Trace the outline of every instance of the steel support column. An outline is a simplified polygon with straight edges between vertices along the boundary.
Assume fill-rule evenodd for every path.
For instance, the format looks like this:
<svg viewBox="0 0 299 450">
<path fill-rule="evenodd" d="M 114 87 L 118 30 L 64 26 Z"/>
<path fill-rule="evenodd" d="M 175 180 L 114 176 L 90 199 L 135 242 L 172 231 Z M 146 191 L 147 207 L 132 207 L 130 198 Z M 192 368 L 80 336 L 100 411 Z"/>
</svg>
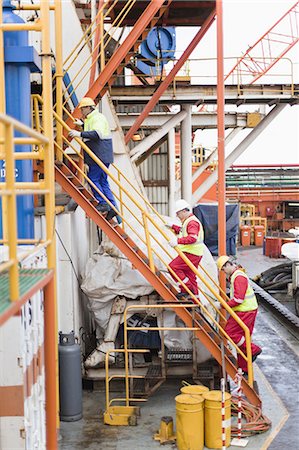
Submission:
<svg viewBox="0 0 299 450">
<path fill-rule="evenodd" d="M 175 128 L 171 128 L 168 133 L 168 166 L 169 170 L 168 172 L 169 182 L 168 201 L 169 199 L 168 206 L 168 215 L 175 218 L 175 180 L 176 182 L 175 175 L 175 169 L 176 171 L 175 162 Z"/>
<path fill-rule="evenodd" d="M 181 125 L 181 139 L 180 160 L 181 182 L 181 197 L 191 204 L 192 200 L 192 128 L 191 123 L 192 105 L 184 105 L 182 109 L 186 112 L 186 116 Z"/>
<path fill-rule="evenodd" d="M 165 78 L 153 95 L 152 97 L 145 107 L 143 111 L 132 126 L 128 132 L 125 137 L 125 142 L 128 143 L 131 139 L 134 134 L 157 103 L 159 99 L 164 92 L 174 79 L 175 76 L 189 57 L 198 44 L 206 33 L 214 21 L 216 13 L 214 9 L 202 26 L 189 45 L 168 75 Z"/>
<path fill-rule="evenodd" d="M 144 139 L 143 139 L 141 143 L 134 147 L 130 152 L 130 156 L 132 161 L 134 162 L 139 159 L 142 155 L 163 137 L 167 134 L 169 130 L 170 130 L 177 125 L 186 118 L 188 112 L 182 111 L 177 114 L 170 119 L 164 125 L 158 129 L 154 131 L 148 136 Z"/>
<path fill-rule="evenodd" d="M 216 156 L 218 151 L 217 147 L 203 163 L 198 168 L 193 174 L 192 179 L 192 183 L 211 165 L 213 160 Z M 229 134 L 225 139 L 225 146 L 235 137 L 238 132 L 244 129 L 244 127 L 235 127 Z M 197 200 L 193 194 L 192 200 L 193 205 Z"/>
<path fill-rule="evenodd" d="M 224 97 L 224 82 L 223 47 L 223 9 L 222 0 L 216 0 L 217 28 L 217 118 L 218 140 L 218 255 L 226 255 L 226 221 L 225 198 L 225 150 L 224 141 L 225 137 L 224 120 L 224 106 L 225 102 Z M 220 285 L 225 292 L 225 277 L 221 277 L 220 281 Z"/>
</svg>

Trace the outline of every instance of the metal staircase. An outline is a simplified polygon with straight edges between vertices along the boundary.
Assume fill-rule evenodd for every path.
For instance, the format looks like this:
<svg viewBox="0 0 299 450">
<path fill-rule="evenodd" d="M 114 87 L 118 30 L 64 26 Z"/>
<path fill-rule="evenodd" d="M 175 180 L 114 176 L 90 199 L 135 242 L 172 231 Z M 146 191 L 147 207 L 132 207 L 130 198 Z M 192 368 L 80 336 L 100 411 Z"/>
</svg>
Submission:
<svg viewBox="0 0 299 450">
<path fill-rule="evenodd" d="M 56 162 L 55 169 L 55 176 L 56 180 L 61 186 L 78 204 L 86 213 L 89 218 L 95 222 L 97 226 L 101 228 L 109 238 L 121 251 L 154 288 L 165 302 L 178 302 L 176 295 L 177 291 L 162 272 L 156 267 L 150 267 L 150 258 L 145 254 L 119 225 L 113 224 L 107 221 L 104 216 L 97 211 L 96 207 L 97 201 L 89 191 L 84 187 L 76 174 L 62 162 Z M 221 366 L 224 357 L 227 373 L 233 378 L 237 372 L 237 367 L 235 358 L 227 346 L 223 345 L 223 350 L 221 350 L 221 344 L 223 337 L 217 327 L 210 324 L 202 313 L 200 307 L 193 318 L 192 313 L 186 308 L 180 308 L 176 313 L 187 327 L 198 327 L 198 330 L 194 331 L 195 335 L 214 357 Z M 242 381 L 244 393 L 252 404 L 258 405 L 261 403 L 259 397 L 244 377 Z"/>
</svg>

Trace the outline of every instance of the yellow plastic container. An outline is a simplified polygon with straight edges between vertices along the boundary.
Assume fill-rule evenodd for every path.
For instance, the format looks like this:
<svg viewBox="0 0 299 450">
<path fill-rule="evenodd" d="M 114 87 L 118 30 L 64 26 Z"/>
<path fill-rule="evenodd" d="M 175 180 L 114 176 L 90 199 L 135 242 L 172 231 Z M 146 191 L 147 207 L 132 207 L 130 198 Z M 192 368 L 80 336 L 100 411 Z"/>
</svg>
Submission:
<svg viewBox="0 0 299 450">
<path fill-rule="evenodd" d="M 209 448 L 215 449 L 222 448 L 222 423 L 221 404 L 222 402 L 221 391 L 213 390 L 202 394 L 205 401 L 204 410 L 204 426 L 205 446 Z M 231 440 L 231 396 L 229 393 L 225 393 L 225 424 L 226 446 L 229 447 Z"/>
<path fill-rule="evenodd" d="M 203 396 L 201 395 L 204 393 L 209 392 L 209 388 L 205 386 L 201 385 L 185 385 L 187 386 L 183 386 L 180 390 L 182 394 L 197 395 Z"/>
<path fill-rule="evenodd" d="M 203 420 L 204 418 L 203 411 L 204 399 L 197 395 L 197 396 L 185 394 L 181 394 L 175 397 L 176 403 L 176 426 L 177 446 L 178 450 L 202 450 L 204 446 L 204 424 Z"/>
</svg>

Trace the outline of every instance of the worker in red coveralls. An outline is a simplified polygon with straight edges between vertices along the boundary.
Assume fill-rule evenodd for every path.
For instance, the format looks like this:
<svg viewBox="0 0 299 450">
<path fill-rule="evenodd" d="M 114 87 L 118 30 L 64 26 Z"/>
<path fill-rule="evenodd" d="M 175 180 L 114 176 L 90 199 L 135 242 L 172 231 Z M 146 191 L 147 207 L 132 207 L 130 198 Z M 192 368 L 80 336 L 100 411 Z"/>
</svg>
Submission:
<svg viewBox="0 0 299 450">
<path fill-rule="evenodd" d="M 193 215 L 191 206 L 184 200 L 182 199 L 176 202 L 175 207 L 176 216 L 181 220 L 183 226 L 172 225 L 168 224 L 168 227 L 171 228 L 178 237 L 172 238 L 169 243 L 172 247 L 176 247 L 181 250 L 197 269 L 198 267 L 203 255 L 203 248 L 204 234 L 202 225 L 195 215 Z M 198 291 L 196 275 L 183 260 L 179 254 L 169 265 L 169 266 L 179 278 L 190 290 L 195 296 L 198 296 Z M 177 298 L 182 299 L 186 298 L 190 296 L 183 287 L 184 286 L 180 285 L 180 291 L 177 295 Z M 172 277 L 176 282 L 178 281 L 170 271 Z"/>
<path fill-rule="evenodd" d="M 258 309 L 258 305 L 256 297 L 250 284 L 248 276 L 244 272 L 236 263 L 235 261 L 228 256 L 220 256 L 217 261 L 217 266 L 219 271 L 223 270 L 230 282 L 230 299 L 227 303 L 233 310 L 248 328 L 251 336 L 253 331 L 254 326 Z M 237 346 L 246 354 L 246 344 L 244 331 L 231 315 L 226 323 L 225 330 L 226 332 Z M 262 353 L 262 349 L 251 341 L 252 361 L 255 361 L 258 355 Z M 238 365 L 246 375 L 248 373 L 247 362 L 238 352 Z"/>
</svg>

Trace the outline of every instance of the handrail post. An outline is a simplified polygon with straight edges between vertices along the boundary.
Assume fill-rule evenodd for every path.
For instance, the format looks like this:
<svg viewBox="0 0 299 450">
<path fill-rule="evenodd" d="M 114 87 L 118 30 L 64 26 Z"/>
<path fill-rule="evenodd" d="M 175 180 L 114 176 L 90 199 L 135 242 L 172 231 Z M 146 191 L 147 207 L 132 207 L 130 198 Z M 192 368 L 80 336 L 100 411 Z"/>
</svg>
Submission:
<svg viewBox="0 0 299 450">
<path fill-rule="evenodd" d="M 127 326 L 127 309 L 125 309 L 124 314 L 124 353 L 125 359 L 124 357 L 125 363 L 125 390 L 126 402 L 126 406 L 129 406 L 129 399 L 130 395 L 129 390 L 129 376 L 128 369 L 129 371 L 128 351 L 128 345 Z"/>
<path fill-rule="evenodd" d="M 63 43 L 62 34 L 62 13 L 61 0 L 54 0 L 55 6 L 55 45 L 56 61 L 55 82 L 56 90 L 56 112 L 61 119 L 63 118 L 62 98 L 63 94 L 62 92 L 63 76 L 63 58 L 62 56 L 63 52 L 62 47 Z M 59 145 L 62 146 L 62 139 L 63 129 L 62 125 L 58 122 L 56 122 L 56 140 Z M 58 151 L 58 155 L 54 155 L 59 159 L 62 159 L 62 155 Z"/>
<path fill-rule="evenodd" d="M 142 213 L 143 222 L 144 226 L 145 236 L 147 246 L 149 263 L 150 268 L 153 273 L 155 273 L 155 266 L 154 264 L 152 252 L 150 240 L 150 235 L 148 227 L 147 216 L 146 212 L 144 210 Z"/>
<path fill-rule="evenodd" d="M 17 254 L 17 222 L 15 182 L 15 172 L 14 149 L 13 136 L 14 130 L 12 124 L 6 124 L 5 128 L 6 164 L 5 168 L 6 172 L 6 183 L 7 189 L 11 191 L 11 193 L 7 199 L 7 210 L 8 214 L 7 227 L 9 254 L 9 259 L 13 261 L 13 264 L 9 270 L 10 297 L 13 302 L 19 299 L 19 278 Z"/>
</svg>

